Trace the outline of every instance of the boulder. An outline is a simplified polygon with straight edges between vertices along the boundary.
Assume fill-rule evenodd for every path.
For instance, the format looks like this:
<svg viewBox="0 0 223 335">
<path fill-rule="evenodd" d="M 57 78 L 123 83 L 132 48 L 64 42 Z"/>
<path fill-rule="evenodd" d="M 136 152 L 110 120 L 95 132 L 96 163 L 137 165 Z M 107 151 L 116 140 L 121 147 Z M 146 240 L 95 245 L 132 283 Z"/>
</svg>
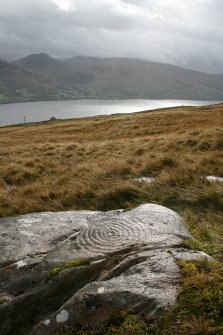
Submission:
<svg viewBox="0 0 223 335">
<path fill-rule="evenodd" d="M 0 303 L 0 334 L 7 335 L 25 333 L 35 335 L 51 334 L 65 327 L 76 325 L 99 327 L 109 316 L 112 311 L 123 309 L 139 313 L 147 319 L 152 319 L 175 303 L 180 279 L 180 275 L 176 260 L 181 259 L 197 259 L 210 258 L 206 254 L 182 248 L 181 245 L 183 240 L 192 238 L 179 215 L 167 208 L 152 204 L 145 204 L 129 211 L 119 210 L 106 212 L 80 211 L 74 211 L 55 213 L 38 213 L 0 219 Z"/>
</svg>

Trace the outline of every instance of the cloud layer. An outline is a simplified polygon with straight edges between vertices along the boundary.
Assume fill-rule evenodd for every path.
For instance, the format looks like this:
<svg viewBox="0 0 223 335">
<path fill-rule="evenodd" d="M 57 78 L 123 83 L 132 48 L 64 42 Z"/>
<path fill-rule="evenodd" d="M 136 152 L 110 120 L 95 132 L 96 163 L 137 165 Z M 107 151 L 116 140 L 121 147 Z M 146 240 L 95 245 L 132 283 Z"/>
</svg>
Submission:
<svg viewBox="0 0 223 335">
<path fill-rule="evenodd" d="M 223 5 L 222 0 L 88 0 L 0 0 L 1 5 L 0 20 L 0 58 L 7 59 L 16 59 L 32 53 L 44 52 L 56 57 L 67 57 L 79 55 L 106 57 L 130 57 L 174 64 L 211 72 L 223 72 L 223 25 L 222 21 Z"/>
</svg>

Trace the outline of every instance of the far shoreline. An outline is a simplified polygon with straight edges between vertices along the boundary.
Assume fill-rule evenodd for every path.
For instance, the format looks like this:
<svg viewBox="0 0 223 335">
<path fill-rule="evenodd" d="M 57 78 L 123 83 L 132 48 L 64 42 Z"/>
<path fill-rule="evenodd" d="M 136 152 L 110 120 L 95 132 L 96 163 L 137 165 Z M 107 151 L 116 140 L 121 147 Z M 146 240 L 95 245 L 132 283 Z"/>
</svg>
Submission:
<svg viewBox="0 0 223 335">
<path fill-rule="evenodd" d="M 44 101 L 26 102 L 3 104 L 0 105 L 0 127 L 39 122 L 50 121 L 50 119 L 63 120 L 100 116 L 106 115 L 127 114 L 158 110 L 177 107 L 201 106 L 216 105 L 222 103 L 222 101 L 212 100 L 186 100 L 164 99 L 158 99 L 154 100 L 150 99 L 90 99 L 81 99 L 79 100 L 66 100 Z"/>
</svg>

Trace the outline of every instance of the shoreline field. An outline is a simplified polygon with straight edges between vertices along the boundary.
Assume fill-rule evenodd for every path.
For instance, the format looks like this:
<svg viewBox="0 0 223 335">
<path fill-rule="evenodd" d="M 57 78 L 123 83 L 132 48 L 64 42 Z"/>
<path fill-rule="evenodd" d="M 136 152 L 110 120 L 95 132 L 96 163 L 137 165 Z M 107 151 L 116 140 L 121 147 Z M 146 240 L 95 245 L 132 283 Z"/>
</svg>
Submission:
<svg viewBox="0 0 223 335">
<path fill-rule="evenodd" d="M 220 104 L 222 101 L 209 101 L 187 100 L 178 100 L 162 99 L 158 100 L 144 99 L 111 100 L 101 100 L 95 99 L 93 100 L 80 100 L 42 101 L 8 104 L 0 105 L 0 127 L 8 125 L 47 121 L 51 119 L 64 120 L 86 117 L 93 117 L 101 115 L 127 114 L 131 113 L 168 108 L 183 106 L 203 106 L 216 104 Z"/>
</svg>

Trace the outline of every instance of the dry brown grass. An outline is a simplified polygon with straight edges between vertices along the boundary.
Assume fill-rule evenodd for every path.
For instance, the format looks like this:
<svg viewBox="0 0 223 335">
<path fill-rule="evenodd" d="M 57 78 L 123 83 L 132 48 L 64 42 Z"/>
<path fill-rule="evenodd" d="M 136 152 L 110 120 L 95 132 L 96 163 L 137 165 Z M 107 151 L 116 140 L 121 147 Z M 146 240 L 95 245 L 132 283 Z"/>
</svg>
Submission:
<svg viewBox="0 0 223 335">
<path fill-rule="evenodd" d="M 34 211 L 78 209 L 82 208 L 106 210 L 121 207 L 129 207 L 141 202 L 150 201 L 160 202 L 167 205 L 196 205 L 201 201 L 203 204 L 209 201 L 209 197 L 216 197 L 216 202 L 211 204 L 218 207 L 221 185 L 213 185 L 203 180 L 203 175 L 221 175 L 223 158 L 223 106 L 216 106 L 192 108 L 187 107 L 170 109 L 144 113 L 89 118 L 74 120 L 49 122 L 19 126 L 0 128 L 0 212 L 1 216 L 20 214 Z M 133 180 L 138 176 L 143 175 L 158 177 L 154 185 L 144 187 Z M 165 188 L 162 197 L 157 188 Z M 169 196 L 168 188 L 173 188 L 174 192 Z M 201 194 L 205 184 L 205 191 Z M 191 193 L 195 193 L 191 198 Z"/>
</svg>

